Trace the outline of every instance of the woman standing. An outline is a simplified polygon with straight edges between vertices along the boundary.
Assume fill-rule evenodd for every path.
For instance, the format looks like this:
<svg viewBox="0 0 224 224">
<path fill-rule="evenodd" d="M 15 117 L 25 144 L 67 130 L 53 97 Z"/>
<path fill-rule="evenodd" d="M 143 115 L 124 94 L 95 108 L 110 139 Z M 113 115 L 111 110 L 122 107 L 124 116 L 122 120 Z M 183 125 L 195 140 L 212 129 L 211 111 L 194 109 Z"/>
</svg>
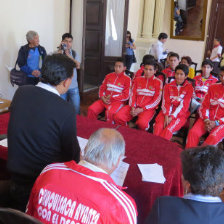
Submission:
<svg viewBox="0 0 224 224">
<path fill-rule="evenodd" d="M 134 41 L 131 36 L 131 32 L 129 31 L 127 31 L 126 40 L 126 50 L 125 59 L 127 70 L 130 70 L 132 63 L 135 63 L 136 61 L 135 54 L 134 56 L 134 51 L 136 48 Z"/>
</svg>

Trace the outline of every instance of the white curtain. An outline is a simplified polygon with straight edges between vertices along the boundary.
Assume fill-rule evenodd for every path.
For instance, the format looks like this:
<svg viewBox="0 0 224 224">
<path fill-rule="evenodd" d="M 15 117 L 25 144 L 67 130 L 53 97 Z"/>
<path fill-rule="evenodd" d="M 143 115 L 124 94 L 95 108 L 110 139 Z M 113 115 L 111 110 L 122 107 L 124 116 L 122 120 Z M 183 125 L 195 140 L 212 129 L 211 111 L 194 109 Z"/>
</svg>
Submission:
<svg viewBox="0 0 224 224">
<path fill-rule="evenodd" d="M 122 52 L 123 34 L 124 18 L 125 4 L 125 0 L 107 0 L 106 24 L 105 39 L 105 56 L 111 56 L 118 57 L 122 56 Z"/>
</svg>

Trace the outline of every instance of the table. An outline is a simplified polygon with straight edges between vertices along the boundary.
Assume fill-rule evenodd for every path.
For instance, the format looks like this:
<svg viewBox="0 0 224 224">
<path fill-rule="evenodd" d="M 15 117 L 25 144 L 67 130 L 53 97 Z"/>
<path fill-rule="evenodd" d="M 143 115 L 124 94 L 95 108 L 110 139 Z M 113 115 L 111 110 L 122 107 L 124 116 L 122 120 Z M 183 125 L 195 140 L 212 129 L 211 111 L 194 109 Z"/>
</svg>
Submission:
<svg viewBox="0 0 224 224">
<path fill-rule="evenodd" d="M 0 111 L 1 113 L 7 111 L 8 111 L 9 105 L 10 107 L 11 101 L 9 100 L 5 100 L 7 99 L 0 98 Z M 4 103 L 1 103 L 2 102 Z"/>
<path fill-rule="evenodd" d="M 182 170 L 181 172 L 180 152 L 182 151 L 176 144 L 159 137 L 153 135 L 144 131 L 119 126 L 100 121 L 93 121 L 81 116 L 77 116 L 77 135 L 84 138 L 89 138 L 92 133 L 98 129 L 103 127 L 116 128 L 124 137 L 126 144 L 126 154 L 127 158 L 123 160 L 131 165 L 130 166 L 124 183 L 127 188 L 126 192 L 134 198 L 138 209 L 138 223 L 143 223 L 143 222 L 150 210 L 156 198 L 163 195 L 182 196 L 183 194 L 183 190 L 181 180 Z M 164 184 L 146 182 L 142 182 L 140 170 L 136 165 L 139 164 L 157 163 L 163 166 L 164 174 L 166 181 Z"/>
<path fill-rule="evenodd" d="M 88 139 L 93 132 L 100 128 L 116 128 L 124 137 L 126 144 L 126 158 L 123 160 L 131 165 L 130 166 L 125 180 L 124 185 L 128 187 L 125 191 L 134 198 L 137 205 L 138 213 L 138 223 L 143 223 L 143 222 L 150 210 L 156 198 L 163 195 L 182 196 L 183 194 L 183 190 L 181 180 L 181 164 L 179 155 L 182 150 L 174 143 L 153 135 L 144 131 L 129 128 L 110 124 L 106 122 L 89 120 L 87 117 L 77 116 L 77 135 Z M 153 183 L 149 182 L 142 182 L 140 170 L 137 166 L 138 163 L 142 164 L 157 163 L 163 166 L 164 174 L 166 181 L 164 184 Z M 2 150 L 2 155 L 7 157 L 7 148 L 0 147 L 0 158 Z"/>
</svg>

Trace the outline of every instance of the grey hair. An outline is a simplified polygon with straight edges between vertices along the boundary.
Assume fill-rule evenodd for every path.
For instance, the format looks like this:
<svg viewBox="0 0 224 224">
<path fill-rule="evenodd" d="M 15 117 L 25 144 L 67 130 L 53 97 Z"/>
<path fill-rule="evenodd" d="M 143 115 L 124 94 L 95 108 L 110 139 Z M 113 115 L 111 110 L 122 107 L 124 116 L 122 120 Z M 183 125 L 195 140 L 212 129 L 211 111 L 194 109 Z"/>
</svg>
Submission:
<svg viewBox="0 0 224 224">
<path fill-rule="evenodd" d="M 122 135 L 117 131 L 114 129 L 105 128 L 101 128 L 95 132 L 91 135 L 86 146 L 84 150 L 84 154 L 83 159 L 97 166 L 98 165 L 103 165 L 107 167 L 108 169 L 112 169 L 114 165 L 116 165 L 118 161 L 119 157 L 125 154 L 125 142 Z"/>
<path fill-rule="evenodd" d="M 26 38 L 28 42 L 34 38 L 34 37 L 38 35 L 39 34 L 35 31 L 34 31 L 31 30 L 27 32 L 26 37 Z"/>
</svg>

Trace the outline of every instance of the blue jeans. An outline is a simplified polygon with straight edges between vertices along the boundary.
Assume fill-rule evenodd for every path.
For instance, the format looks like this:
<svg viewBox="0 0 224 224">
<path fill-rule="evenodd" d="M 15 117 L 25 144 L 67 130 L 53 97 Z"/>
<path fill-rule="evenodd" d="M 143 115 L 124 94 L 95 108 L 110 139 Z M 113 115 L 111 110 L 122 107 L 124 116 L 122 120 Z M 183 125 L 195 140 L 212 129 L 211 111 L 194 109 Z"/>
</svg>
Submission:
<svg viewBox="0 0 224 224">
<path fill-rule="evenodd" d="M 62 98 L 67 101 L 74 106 L 76 115 L 79 114 L 80 114 L 80 101 L 79 88 L 77 87 L 75 88 L 69 89 L 65 94 L 61 95 Z"/>
</svg>

